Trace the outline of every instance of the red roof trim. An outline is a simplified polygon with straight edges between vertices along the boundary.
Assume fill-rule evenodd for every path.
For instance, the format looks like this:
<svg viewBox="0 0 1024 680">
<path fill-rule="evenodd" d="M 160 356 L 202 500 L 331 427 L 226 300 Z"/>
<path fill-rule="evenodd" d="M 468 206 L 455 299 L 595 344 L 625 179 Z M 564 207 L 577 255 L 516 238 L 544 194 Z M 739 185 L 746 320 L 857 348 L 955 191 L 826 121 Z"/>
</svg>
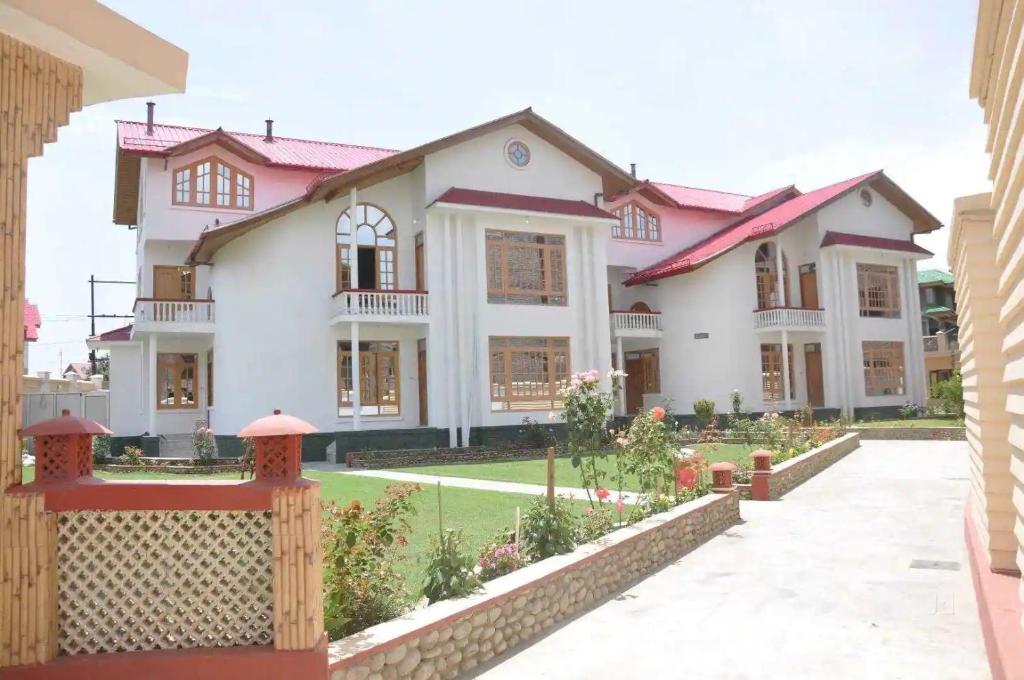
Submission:
<svg viewBox="0 0 1024 680">
<path fill-rule="evenodd" d="M 38 341 L 38 329 L 41 325 L 41 319 L 39 310 L 37 305 L 31 303 L 27 300 L 23 300 L 23 319 L 24 341 Z"/>
<path fill-rule="evenodd" d="M 129 325 L 108 331 L 89 338 L 90 340 L 107 341 L 127 341 L 131 340 L 131 335 L 133 327 L 133 323 Z"/>
<path fill-rule="evenodd" d="M 537 196 L 484 191 L 453 187 L 436 199 L 431 205 L 442 203 L 501 209 L 565 215 L 592 218 L 618 220 L 615 215 L 582 200 L 561 199 Z"/>
<path fill-rule="evenodd" d="M 911 241 L 863 235 L 829 231 L 825 235 L 819 247 L 826 247 L 840 245 L 899 251 L 931 256 L 935 254 Z"/>
</svg>

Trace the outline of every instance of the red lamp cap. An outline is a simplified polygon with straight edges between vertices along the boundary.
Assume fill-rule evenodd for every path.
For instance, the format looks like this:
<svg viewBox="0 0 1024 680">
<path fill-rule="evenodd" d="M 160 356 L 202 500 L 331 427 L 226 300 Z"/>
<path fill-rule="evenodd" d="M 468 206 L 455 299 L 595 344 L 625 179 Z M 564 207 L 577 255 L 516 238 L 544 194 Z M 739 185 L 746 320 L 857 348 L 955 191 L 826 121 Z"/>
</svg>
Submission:
<svg viewBox="0 0 1024 680">
<path fill-rule="evenodd" d="M 282 414 L 280 409 L 275 409 L 273 415 L 264 417 L 256 420 L 243 427 L 237 436 L 244 437 L 260 437 L 290 435 L 300 435 L 319 432 L 317 428 L 305 421 L 290 415 Z"/>
</svg>

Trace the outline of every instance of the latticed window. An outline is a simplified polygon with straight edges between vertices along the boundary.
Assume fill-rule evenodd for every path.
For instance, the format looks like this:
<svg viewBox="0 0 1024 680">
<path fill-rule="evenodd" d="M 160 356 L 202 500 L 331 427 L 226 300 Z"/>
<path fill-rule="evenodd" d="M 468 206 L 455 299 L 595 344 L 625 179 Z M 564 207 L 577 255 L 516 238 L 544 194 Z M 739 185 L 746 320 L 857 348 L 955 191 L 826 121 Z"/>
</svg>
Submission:
<svg viewBox="0 0 1024 680">
<path fill-rule="evenodd" d="M 762 344 L 760 348 L 761 354 L 762 380 L 763 402 L 779 402 L 785 400 L 783 392 L 783 378 L 782 349 L 781 344 Z M 793 345 L 787 344 L 789 364 L 789 385 L 790 399 L 795 399 L 795 372 L 793 360 Z"/>
<path fill-rule="evenodd" d="M 863 264 L 857 263 L 857 269 L 860 316 L 865 317 L 873 317 L 896 318 L 900 317 L 900 299 L 898 281 L 898 267 L 892 266 Z"/>
<path fill-rule="evenodd" d="M 336 284 L 339 290 L 365 289 L 394 290 L 397 280 L 395 250 L 397 234 L 395 224 L 387 212 L 372 204 L 357 204 L 355 211 L 355 229 L 357 250 L 359 254 L 359 280 L 353 285 L 351 278 L 351 245 L 353 222 L 348 208 L 338 218 L 336 233 Z"/>
<path fill-rule="evenodd" d="M 763 243 L 755 253 L 755 272 L 758 309 L 766 309 L 787 306 L 789 302 L 789 294 L 788 261 L 784 252 L 782 256 L 783 276 L 783 284 L 784 297 L 778 294 L 778 283 L 776 245 L 772 243 Z"/>
<path fill-rule="evenodd" d="M 157 409 L 172 409 L 195 408 L 197 404 L 198 372 L 197 354 L 157 354 Z"/>
<path fill-rule="evenodd" d="M 372 341 L 359 343 L 360 381 L 360 415 L 400 415 L 400 405 L 399 343 L 395 341 Z M 352 343 L 346 341 L 338 343 L 338 395 L 339 415 L 350 416 L 354 413 L 352 373 Z"/>
<path fill-rule="evenodd" d="M 493 411 L 510 410 L 547 410 L 562 407 L 558 391 L 568 385 L 570 372 L 569 338 L 521 337 L 491 337 L 489 341 L 491 386 L 491 407 Z"/>
<path fill-rule="evenodd" d="M 657 214 L 651 212 L 643 206 L 636 203 L 628 203 L 613 210 L 613 214 L 619 217 L 619 224 L 612 226 L 612 236 L 616 238 L 634 240 L 659 242 L 661 239 L 660 220 Z"/>
<path fill-rule="evenodd" d="M 242 210 L 252 210 L 252 176 L 230 164 L 215 157 L 210 157 L 177 169 L 173 172 L 173 182 L 172 203 L 178 205 L 195 206 Z"/>
<path fill-rule="evenodd" d="M 522 232 L 487 230 L 486 235 L 486 247 L 488 302 L 495 303 L 552 305 L 567 305 L 567 290 L 565 240 L 563 236 Z"/>
<path fill-rule="evenodd" d="M 905 373 L 903 343 L 894 341 L 864 341 L 862 345 L 866 396 L 904 395 L 905 391 Z"/>
</svg>

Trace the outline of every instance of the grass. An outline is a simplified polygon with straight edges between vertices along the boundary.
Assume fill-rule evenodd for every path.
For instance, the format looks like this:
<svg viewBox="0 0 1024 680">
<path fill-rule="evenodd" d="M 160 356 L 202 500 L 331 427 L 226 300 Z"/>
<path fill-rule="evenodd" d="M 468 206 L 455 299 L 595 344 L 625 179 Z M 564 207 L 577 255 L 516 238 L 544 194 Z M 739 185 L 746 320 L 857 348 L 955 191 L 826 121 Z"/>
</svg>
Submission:
<svg viewBox="0 0 1024 680">
<path fill-rule="evenodd" d="M 524 513 L 534 497 L 527 495 L 444 487 L 441 492 L 445 528 L 463 529 L 467 545 L 477 554 L 502 528 L 514 526 L 516 506 Z M 436 536 L 438 531 L 438 488 L 429 485 L 413 496 L 413 506 L 417 512 L 410 518 L 409 544 L 404 548 L 405 558 L 398 565 L 398 570 L 406 579 L 410 595 L 416 597 L 423 579 L 431 537 Z M 321 496 L 325 503 L 332 501 L 344 506 L 357 499 L 366 506 L 382 495 L 389 481 L 375 478 L 305 470 L 304 476 L 321 481 Z M 218 473 L 206 475 L 185 475 L 155 472 L 111 472 L 97 471 L 95 475 L 104 479 L 133 480 L 174 479 L 179 480 L 238 479 L 238 473 Z M 29 483 L 34 477 L 34 466 L 23 467 L 23 483 Z M 589 505 L 578 500 L 576 506 L 581 515 Z"/>
<path fill-rule="evenodd" d="M 400 471 L 443 476 L 546 485 L 546 459 L 481 463 L 447 464 L 399 468 Z M 709 462 L 728 461 L 736 462 L 749 461 L 749 454 L 754 447 L 738 444 L 699 444 L 696 448 L 703 453 Z M 561 457 L 555 459 L 555 482 L 557 486 L 570 487 L 580 487 L 579 471 L 573 467 L 570 458 Z M 616 454 L 609 454 L 605 459 L 598 459 L 599 468 L 607 473 L 604 482 L 609 489 L 617 488 Z M 640 491 L 636 477 L 626 475 L 622 488 L 627 491 Z"/>
<path fill-rule="evenodd" d="M 896 419 L 869 421 L 860 421 L 855 424 L 855 427 L 896 427 L 919 428 L 944 427 L 964 427 L 964 422 L 962 418 L 922 418 L 918 419 Z"/>
</svg>

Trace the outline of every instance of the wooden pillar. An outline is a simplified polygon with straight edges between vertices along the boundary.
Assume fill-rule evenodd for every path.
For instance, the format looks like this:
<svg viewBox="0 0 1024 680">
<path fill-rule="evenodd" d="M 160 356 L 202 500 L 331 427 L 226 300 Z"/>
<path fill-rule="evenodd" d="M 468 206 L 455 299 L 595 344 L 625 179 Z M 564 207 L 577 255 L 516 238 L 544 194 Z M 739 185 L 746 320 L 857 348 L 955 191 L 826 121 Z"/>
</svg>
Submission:
<svg viewBox="0 0 1024 680">
<path fill-rule="evenodd" d="M 42 495 L 34 494 L 7 496 L 6 489 L 22 482 L 20 441 L 17 432 L 22 422 L 19 395 L 23 365 L 23 317 L 27 168 L 27 158 L 41 155 L 44 143 L 55 141 L 58 128 L 68 123 L 69 114 L 82 106 L 82 70 L 0 32 L 0 495 L 0 581 L 0 667 L 45 662 L 56 655 L 56 517 L 44 511 Z"/>
</svg>

